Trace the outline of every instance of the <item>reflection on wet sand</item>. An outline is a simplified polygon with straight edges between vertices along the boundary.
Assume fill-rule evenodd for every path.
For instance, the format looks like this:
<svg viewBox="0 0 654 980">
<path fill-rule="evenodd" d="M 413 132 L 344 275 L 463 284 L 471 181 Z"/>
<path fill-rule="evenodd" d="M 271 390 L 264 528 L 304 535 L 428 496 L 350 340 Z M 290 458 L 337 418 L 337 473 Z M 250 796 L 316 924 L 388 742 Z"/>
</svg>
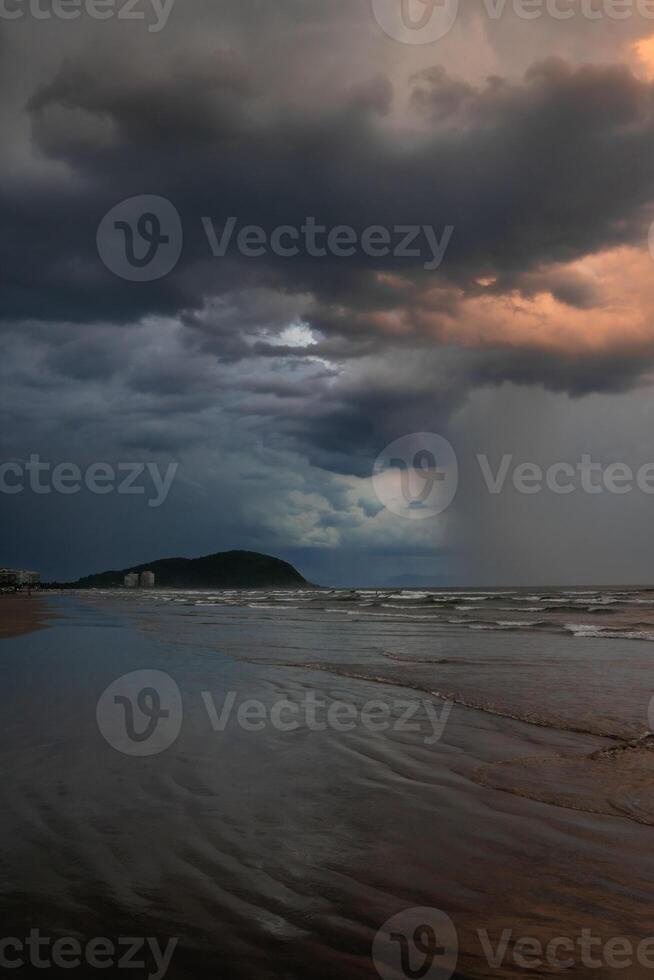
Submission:
<svg viewBox="0 0 654 980">
<path fill-rule="evenodd" d="M 23 593 L 5 593 L 0 595 L 0 639 L 24 635 L 36 629 L 44 628 L 50 613 L 47 603 L 42 597 Z"/>
<path fill-rule="evenodd" d="M 14 788 L 0 822 L 13 847 L 5 861 L 1 909 L 7 929 L 38 919 L 53 929 L 91 934 L 180 936 L 168 977 L 196 977 L 199 971 L 245 978 L 371 978 L 377 975 L 370 951 L 380 925 L 406 907 L 435 906 L 453 919 L 460 943 L 456 976 L 468 978 L 546 976 L 563 972 L 547 963 L 535 969 L 521 966 L 520 940 L 579 939 L 589 928 L 603 943 L 620 936 L 638 942 L 653 935 L 649 758 L 648 724 L 651 643 L 516 630 L 480 631 L 418 618 L 411 610 L 379 621 L 357 614 L 359 599 L 278 595 L 151 594 L 147 596 L 96 595 L 59 600 L 69 615 L 52 629 L 2 646 L 5 666 L 12 679 L 0 705 L 9 733 L 0 761 Z M 455 701 L 438 741 L 430 745 L 431 721 L 422 708 L 412 730 L 393 725 L 379 733 L 357 724 L 349 731 L 298 729 L 246 731 L 232 720 L 221 732 L 212 727 L 202 694 L 209 692 L 218 710 L 232 691 L 240 702 L 255 697 L 269 709 L 281 699 L 300 704 L 309 696 L 361 707 L 375 699 L 393 706 L 409 698 Z M 102 691 L 120 674 L 145 667 L 167 672 L 182 689 L 185 721 L 173 747 L 149 759 L 126 758 L 109 747 L 95 728 L 95 706 Z M 565 972 L 576 977 L 652 976 L 640 962 L 620 971 L 605 960 L 596 968 L 579 959 Z"/>
</svg>

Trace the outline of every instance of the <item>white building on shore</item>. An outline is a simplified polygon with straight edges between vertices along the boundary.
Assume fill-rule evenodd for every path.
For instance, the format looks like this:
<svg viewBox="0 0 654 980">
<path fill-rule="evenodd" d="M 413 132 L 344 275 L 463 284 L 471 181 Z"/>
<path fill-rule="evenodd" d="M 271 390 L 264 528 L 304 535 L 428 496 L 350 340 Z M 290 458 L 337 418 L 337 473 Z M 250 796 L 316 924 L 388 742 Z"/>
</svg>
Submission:
<svg viewBox="0 0 654 980">
<path fill-rule="evenodd" d="M 147 570 L 140 573 L 136 572 L 127 573 L 124 577 L 124 586 L 128 588 L 153 588 L 155 584 L 155 574 L 151 571 Z"/>
<path fill-rule="evenodd" d="M 0 570 L 0 588 L 6 588 L 35 587 L 40 584 L 40 572 L 7 568 L 2 567 Z"/>
</svg>

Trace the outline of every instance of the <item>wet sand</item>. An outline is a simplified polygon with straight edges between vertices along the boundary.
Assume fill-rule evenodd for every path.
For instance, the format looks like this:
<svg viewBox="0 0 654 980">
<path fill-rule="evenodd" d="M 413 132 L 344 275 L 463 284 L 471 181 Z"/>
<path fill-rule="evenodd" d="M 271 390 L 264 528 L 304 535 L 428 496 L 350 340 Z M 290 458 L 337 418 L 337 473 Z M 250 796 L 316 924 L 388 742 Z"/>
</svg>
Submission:
<svg viewBox="0 0 654 980">
<path fill-rule="evenodd" d="M 4 859 L 0 906 L 5 936 L 24 936 L 35 926 L 46 936 L 154 936 L 162 945 L 178 939 L 166 980 L 192 980 L 209 974 L 237 980 L 403 980 L 403 973 L 380 972 L 372 956 L 375 941 L 392 915 L 425 908 L 449 916 L 459 940 L 456 972 L 431 973 L 440 980 L 513 980 L 529 976 L 643 980 L 652 976 L 652 956 L 632 952 L 654 942 L 651 774 L 649 720 L 651 645 L 647 641 L 447 629 L 402 613 L 392 620 L 303 606 L 299 596 L 260 596 L 249 606 L 240 595 L 121 594 L 48 597 L 60 616 L 53 628 L 2 646 L 0 708 L 6 734 L 0 747 L 0 767 L 13 786 L 0 815 L 0 835 L 13 843 Z M 179 727 L 170 743 L 141 758 L 124 753 L 98 726 L 98 705 L 116 678 L 145 669 L 163 672 L 179 686 L 183 705 L 166 716 Z M 289 731 L 271 722 L 274 706 L 304 706 L 310 697 L 327 706 L 354 705 L 357 722 L 350 726 L 314 725 L 300 712 L 300 726 Z M 233 694 L 237 706 L 256 698 L 268 719 L 258 731 L 240 723 L 236 707 L 222 724 L 207 711 L 207 696 L 219 715 Z M 365 705 L 388 704 L 392 724 L 381 732 L 360 723 Z M 446 694 L 453 703 L 437 742 L 433 740 L 433 711 L 442 712 Z M 409 700 L 419 707 L 408 727 L 399 723 Z M 610 951 L 630 943 L 629 965 Z M 554 944 L 549 961 L 532 950 Z M 592 937 L 592 959 L 581 944 Z"/>
<path fill-rule="evenodd" d="M 45 628 L 49 617 L 48 605 L 41 596 L 29 595 L 25 593 L 0 595 L 0 639 L 10 638 L 28 634 L 36 630 Z"/>
</svg>

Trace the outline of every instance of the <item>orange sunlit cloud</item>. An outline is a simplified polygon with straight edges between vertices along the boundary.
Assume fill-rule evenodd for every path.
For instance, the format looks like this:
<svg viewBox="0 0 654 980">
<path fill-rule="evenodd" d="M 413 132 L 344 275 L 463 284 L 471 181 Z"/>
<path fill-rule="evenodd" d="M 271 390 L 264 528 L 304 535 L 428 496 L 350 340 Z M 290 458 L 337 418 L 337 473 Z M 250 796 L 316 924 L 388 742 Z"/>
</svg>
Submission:
<svg viewBox="0 0 654 980">
<path fill-rule="evenodd" d="M 563 265 L 555 266 L 524 279 L 529 288 L 500 295 L 487 291 L 469 297 L 450 286 L 436 286 L 411 297 L 410 303 L 395 310 L 368 314 L 366 322 L 385 334 L 423 334 L 441 342 L 476 347 L 498 346 L 526 347 L 579 355 L 611 351 L 617 352 L 654 344 L 654 261 L 646 249 L 619 247 Z M 555 296 L 546 283 L 563 279 L 588 286 L 591 300 L 584 308 L 572 305 Z"/>
<path fill-rule="evenodd" d="M 631 46 L 637 60 L 637 64 L 636 69 L 638 74 L 648 80 L 654 80 L 654 34 L 632 43 Z"/>
<path fill-rule="evenodd" d="M 555 298 L 550 291 L 542 291 L 528 299 L 516 292 L 504 297 L 485 295 L 464 301 L 464 325 L 452 323 L 448 339 L 471 337 L 476 342 L 488 343 L 497 342 L 518 346 L 531 346 L 572 353 L 597 352 L 603 350 L 617 350 L 654 343 L 654 261 L 647 250 L 622 247 L 571 263 L 560 270 L 593 282 L 595 299 L 593 307 L 580 309 Z"/>
</svg>

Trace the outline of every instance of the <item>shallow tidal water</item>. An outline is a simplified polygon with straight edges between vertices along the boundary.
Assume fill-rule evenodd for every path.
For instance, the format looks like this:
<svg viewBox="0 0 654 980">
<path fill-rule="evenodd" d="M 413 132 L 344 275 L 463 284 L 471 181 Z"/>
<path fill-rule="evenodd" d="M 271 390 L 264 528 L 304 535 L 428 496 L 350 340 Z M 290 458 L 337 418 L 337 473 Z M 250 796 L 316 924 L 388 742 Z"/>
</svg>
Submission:
<svg viewBox="0 0 654 980">
<path fill-rule="evenodd" d="M 654 769 L 648 737 L 654 646 L 647 634 L 650 595 L 615 593 L 480 594 L 309 590 L 304 593 L 94 593 L 53 597 L 53 628 L 0 643 L 0 701 L 5 733 L 0 755 L 7 793 L 0 817 L 4 842 L 0 896 L 4 936 L 24 936 L 34 926 L 47 936 L 176 938 L 167 977 L 368 978 L 380 976 L 371 952 L 375 935 L 388 918 L 407 908 L 434 907 L 450 916 L 458 937 L 457 977 L 586 976 L 652 977 L 654 968 L 637 962 L 622 970 L 606 962 L 560 968 L 549 963 L 526 969 L 515 956 L 517 940 L 566 937 L 574 944 L 585 928 L 605 941 L 622 936 L 635 943 L 654 935 Z M 165 750 L 143 757 L 127 755 L 108 742 L 97 725 L 98 700 L 119 676 L 142 670 L 166 672 L 182 694 L 179 735 Z M 354 725 L 311 726 L 299 709 L 310 698 L 353 706 Z M 271 712 L 282 700 L 298 707 L 299 726 L 286 731 L 270 722 Z M 264 725 L 256 732 L 240 724 L 236 708 L 251 698 L 260 703 Z M 376 731 L 361 721 L 364 706 L 380 701 L 387 706 L 389 726 Z M 217 729 L 208 704 L 219 714 L 231 694 L 235 707 Z M 509 931 L 501 961 L 491 964 L 482 934 L 495 950 Z M 400 724 L 408 702 L 416 707 L 409 724 Z M 617 605 L 615 613 L 587 611 Z"/>
</svg>

